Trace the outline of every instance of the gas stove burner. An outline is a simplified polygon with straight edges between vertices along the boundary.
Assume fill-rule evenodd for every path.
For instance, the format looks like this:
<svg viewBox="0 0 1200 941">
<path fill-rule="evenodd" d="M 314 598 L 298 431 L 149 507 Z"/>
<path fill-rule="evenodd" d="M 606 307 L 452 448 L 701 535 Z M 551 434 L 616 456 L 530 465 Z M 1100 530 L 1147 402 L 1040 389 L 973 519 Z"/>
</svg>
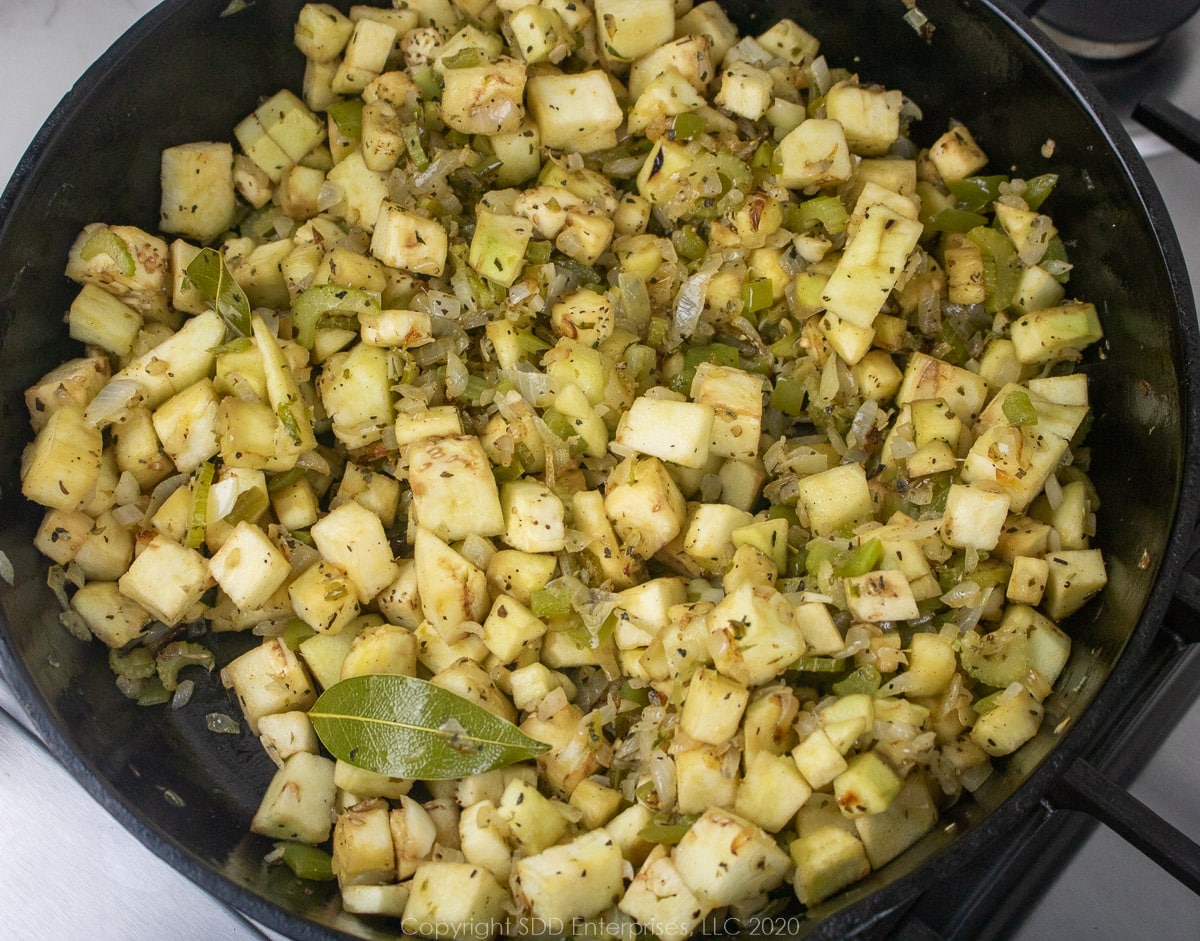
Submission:
<svg viewBox="0 0 1200 941">
<path fill-rule="evenodd" d="M 1163 39 L 1162 35 L 1136 40 L 1114 41 L 1101 41 L 1084 38 L 1058 29 L 1042 18 L 1038 17 L 1034 20 L 1058 46 L 1071 55 L 1077 58 L 1101 62 L 1124 60 L 1136 56 L 1153 48 Z"/>
<path fill-rule="evenodd" d="M 1149 159 L 1171 151 L 1171 146 L 1133 119 L 1134 110 L 1140 101 L 1152 96 L 1169 101 L 1190 115 L 1200 115 L 1200 17 L 1195 16 L 1200 0 L 1047 0 L 1041 3 L 1025 4 L 1038 26 L 1057 45 L 1072 56 L 1116 112 L 1143 158 Z"/>
<path fill-rule="evenodd" d="M 1053 0 L 1036 0 L 1025 5 L 1026 9 L 1064 50 L 1075 56 L 1098 60 L 1122 59 L 1145 52 L 1182 25 L 1200 8 L 1200 0 Z"/>
</svg>

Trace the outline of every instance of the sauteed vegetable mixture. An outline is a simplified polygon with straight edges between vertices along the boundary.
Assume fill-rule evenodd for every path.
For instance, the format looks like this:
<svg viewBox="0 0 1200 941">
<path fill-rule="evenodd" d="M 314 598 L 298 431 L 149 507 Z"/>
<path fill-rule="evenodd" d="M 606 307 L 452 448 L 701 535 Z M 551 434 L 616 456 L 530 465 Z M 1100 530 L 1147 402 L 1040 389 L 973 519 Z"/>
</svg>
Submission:
<svg viewBox="0 0 1200 941">
<path fill-rule="evenodd" d="M 1106 584 L 1104 560 L 1092 543 L 1098 498 L 1087 476 L 1088 386 L 1075 364 L 1103 336 L 1094 305 L 1070 295 L 1068 253 L 1049 215 L 1056 177 L 997 174 L 966 126 L 920 130 L 917 102 L 822 56 L 815 25 L 781 20 L 757 35 L 741 35 L 713 0 L 398 0 L 395 7 L 304 5 L 293 38 L 306 63 L 302 89 L 274 90 L 221 141 L 186 142 L 163 151 L 160 232 L 99 220 L 78 234 L 65 273 L 80 285 L 66 321 L 84 351 L 27 390 L 34 437 L 21 466 L 24 495 L 47 508 L 37 536 L 71 631 L 106 644 L 120 690 L 137 703 L 183 706 L 205 670 L 218 672 L 278 770 L 250 827 L 301 877 L 337 879 L 348 912 L 396 917 L 407 932 L 430 936 L 630 929 L 683 939 L 713 918 L 758 918 L 793 897 L 811 907 L 899 855 L 1042 725 L 1044 705 L 1071 649 L 1060 624 Z M 216 664 L 205 637 L 236 630 L 262 638 L 230 663 Z"/>
</svg>

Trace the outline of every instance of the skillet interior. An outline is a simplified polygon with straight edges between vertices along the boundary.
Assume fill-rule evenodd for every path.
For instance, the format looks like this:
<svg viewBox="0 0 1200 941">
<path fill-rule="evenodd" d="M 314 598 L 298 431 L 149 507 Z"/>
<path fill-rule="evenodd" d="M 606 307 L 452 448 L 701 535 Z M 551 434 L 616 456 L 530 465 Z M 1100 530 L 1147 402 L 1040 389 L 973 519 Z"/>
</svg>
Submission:
<svg viewBox="0 0 1200 941">
<path fill-rule="evenodd" d="M 266 844 L 245 832 L 272 767 L 253 738 L 211 735 L 203 719 L 210 710 L 236 715 L 236 707 L 213 682 L 185 710 L 142 712 L 118 695 L 99 649 L 78 644 L 57 624 L 42 565 L 28 544 L 41 513 L 19 496 L 18 460 L 29 433 L 20 392 L 72 350 L 61 318 L 75 290 L 62 274 L 66 248 L 83 224 L 100 219 L 155 227 L 159 152 L 164 146 L 207 137 L 223 140 L 260 95 L 300 81 L 302 63 L 290 40 L 298 0 L 258 2 L 236 16 L 220 17 L 227 0 L 171 0 L 148 16 L 81 80 L 36 139 L 0 206 L 0 547 L 16 565 L 16 584 L 0 594 L 0 653 L 17 693 L 55 752 L 101 803 L 161 855 L 211 892 L 292 937 L 391 936 L 389 929 L 340 915 L 326 887 L 302 887 L 260 863 Z M 1187 459 L 1196 428 L 1195 380 L 1185 363 L 1197 361 L 1195 314 L 1180 253 L 1163 206 L 1122 131 L 1069 86 L 1070 66 L 1035 50 L 986 3 L 929 0 L 920 6 L 937 29 L 928 43 L 903 22 L 901 0 L 786 0 L 768 4 L 726 0 L 733 18 L 747 31 L 759 31 L 780 15 L 790 15 L 819 36 L 831 64 L 857 67 L 864 78 L 902 89 L 924 109 L 916 140 L 927 144 L 955 118 L 968 124 L 999 169 L 1010 164 L 1020 173 L 1059 172 L 1060 185 L 1047 209 L 1074 242 L 1072 291 L 1099 302 L 1107 334 L 1106 355 L 1089 363 L 1095 414 L 1093 475 L 1102 498 L 1100 543 L 1108 552 L 1111 586 L 1072 623 L 1076 651 L 1047 710 L 1047 731 L 1070 717 L 1074 727 L 1063 736 L 1045 732 L 1019 752 L 981 794 L 979 805 L 957 810 L 958 837 L 937 831 L 892 865 L 823 907 L 817 933 L 841 936 L 907 896 L 938 872 L 948 871 L 1033 804 L 1059 769 L 1085 744 L 1124 685 L 1163 611 L 1196 508 L 1194 474 Z M 231 658 L 254 639 L 222 636 L 218 659 Z"/>
</svg>

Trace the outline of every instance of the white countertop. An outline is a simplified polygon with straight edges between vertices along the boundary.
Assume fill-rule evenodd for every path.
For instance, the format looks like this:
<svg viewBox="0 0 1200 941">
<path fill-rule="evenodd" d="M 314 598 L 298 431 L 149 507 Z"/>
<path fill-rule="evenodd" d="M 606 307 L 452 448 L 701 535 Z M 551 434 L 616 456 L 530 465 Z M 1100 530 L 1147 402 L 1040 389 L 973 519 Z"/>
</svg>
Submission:
<svg viewBox="0 0 1200 941">
<path fill-rule="evenodd" d="M 0 857 L 0 934 L 14 941 L 87 939 L 91 941 L 129 941 L 139 939 L 262 941 L 264 934 L 186 882 L 112 820 L 42 749 L 39 742 L 0 708 L 0 804 L 4 809 L 5 848 Z M 47 115 L 89 64 L 154 3 L 147 0 L 0 0 L 0 86 L 7 90 L 1 110 L 4 132 L 0 137 L 0 180 L 7 180 Z M 1102 829 L 1042 902 L 1020 934 L 1020 939 L 1064 938 L 1120 941 L 1152 937 L 1165 941 L 1193 941 L 1200 918 L 1200 901 Z M 1194 838 L 1200 838 L 1200 794 L 1195 775 L 1200 763 L 1200 710 L 1194 709 L 1134 785 L 1134 793 Z M 1168 204 L 1195 207 L 1200 169 L 1172 153 L 1150 161 Z M 1200 247 L 1200 212 L 1178 213 L 1177 224 L 1183 244 Z M 1193 281 L 1200 284 L 1200 250 L 1192 252 Z M 14 708 L 3 687 L 0 683 L 0 707 Z M 1130 885 L 1138 885 L 1136 904 L 1130 897 Z"/>
</svg>

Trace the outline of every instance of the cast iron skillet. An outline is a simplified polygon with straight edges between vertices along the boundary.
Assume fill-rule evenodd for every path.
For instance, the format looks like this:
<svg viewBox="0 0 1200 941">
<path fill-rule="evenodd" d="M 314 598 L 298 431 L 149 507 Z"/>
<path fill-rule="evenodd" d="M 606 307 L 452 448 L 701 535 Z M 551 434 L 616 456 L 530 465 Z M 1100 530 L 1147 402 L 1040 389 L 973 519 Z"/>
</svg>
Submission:
<svg viewBox="0 0 1200 941">
<path fill-rule="evenodd" d="M 1073 291 L 1100 304 L 1107 336 L 1104 352 L 1087 363 L 1095 410 L 1093 475 L 1103 501 L 1099 541 L 1108 553 L 1111 585 L 1071 623 L 1075 652 L 1048 706 L 1044 732 L 1011 759 L 977 797 L 951 812 L 955 833 L 940 828 L 886 868 L 809 914 L 798 933 L 842 938 L 903 904 L 1022 819 L 1095 737 L 1136 672 L 1178 579 L 1197 511 L 1197 318 L 1180 250 L 1161 200 L 1123 130 L 1068 60 L 1045 48 L 1025 18 L 977 0 L 920 0 L 935 32 L 926 40 L 904 22 L 902 0 L 728 0 L 731 15 L 747 32 L 761 31 L 780 15 L 790 15 L 819 35 L 831 63 L 857 67 L 866 79 L 902 89 L 924 108 L 917 141 L 928 144 L 955 119 L 966 122 L 998 166 L 1029 175 L 1053 170 L 1062 178 L 1048 208 L 1073 242 Z M 54 753 L 105 808 L 163 858 L 206 890 L 268 926 L 298 939 L 393 936 L 395 927 L 342 915 L 329 886 L 301 884 L 261 862 L 267 843 L 247 834 L 247 825 L 273 767 L 253 737 L 211 734 L 204 714 L 237 710 L 214 679 L 185 710 L 139 710 L 117 693 L 101 651 L 72 640 L 56 622 L 54 600 L 44 585 L 45 567 L 29 545 L 40 511 L 21 500 L 18 487 L 19 454 L 29 437 L 21 390 L 73 352 L 62 319 L 76 288 L 62 276 L 66 248 L 83 225 L 94 220 L 156 226 L 159 154 L 162 147 L 197 139 L 229 139 L 232 127 L 262 96 L 283 86 L 298 87 L 303 65 L 290 40 L 299 0 L 260 0 L 236 15 L 221 17 L 228 0 L 169 0 L 137 25 L 84 76 L 40 131 L 0 204 L 0 547 L 15 564 L 15 584 L 0 593 L 0 661 L 19 698 Z M 220 636 L 217 656 L 225 660 L 255 641 L 251 638 Z"/>
</svg>

